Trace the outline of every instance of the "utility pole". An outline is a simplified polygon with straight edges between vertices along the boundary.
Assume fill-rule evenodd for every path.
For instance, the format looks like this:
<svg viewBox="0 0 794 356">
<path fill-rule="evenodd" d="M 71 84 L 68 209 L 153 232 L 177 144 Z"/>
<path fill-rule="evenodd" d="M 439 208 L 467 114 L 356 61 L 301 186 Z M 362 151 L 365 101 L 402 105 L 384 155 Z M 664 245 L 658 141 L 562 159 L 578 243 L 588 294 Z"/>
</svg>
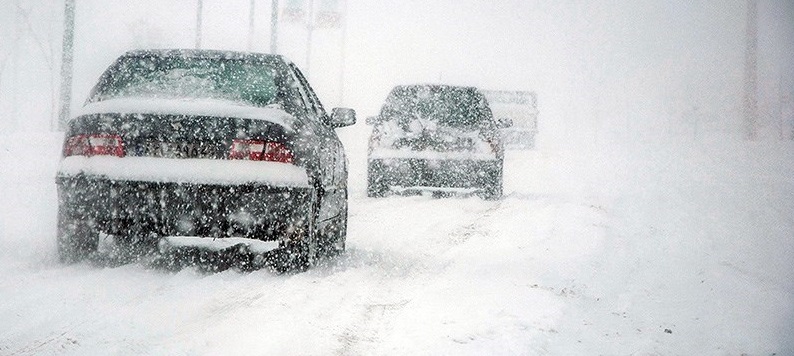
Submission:
<svg viewBox="0 0 794 356">
<path fill-rule="evenodd" d="M 307 23 L 307 36 L 306 63 L 305 67 L 306 77 L 309 77 L 310 73 L 310 67 L 312 43 L 312 36 L 314 28 L 314 0 L 308 0 Z"/>
<path fill-rule="evenodd" d="M 744 77 L 744 98 L 743 102 L 744 116 L 744 131 L 746 139 L 752 141 L 757 139 L 758 134 L 757 130 L 758 110 L 757 87 L 757 49 L 758 45 L 757 8 L 757 0 L 747 0 L 747 10 L 746 39 Z"/>
<path fill-rule="evenodd" d="M 73 67 L 73 56 L 75 9 L 75 0 L 65 0 L 65 9 L 64 32 L 62 51 L 61 82 L 60 95 L 60 110 L 57 125 L 53 125 L 52 129 L 63 129 L 70 117 L 70 109 L 72 89 Z"/>
<path fill-rule="evenodd" d="M 250 0 L 249 13 L 249 22 L 248 45 L 248 51 L 253 51 L 254 44 L 255 26 L 255 6 L 256 0 Z"/>
<path fill-rule="evenodd" d="M 339 105 L 344 107 L 344 98 L 345 100 L 344 92 L 345 88 L 344 84 L 345 78 L 346 49 L 347 25 L 347 0 L 342 0 L 343 2 L 341 13 L 342 19 L 341 27 L 340 62 L 339 89 Z"/>
<path fill-rule="evenodd" d="M 271 27 L 270 50 L 270 54 L 277 54 L 278 40 L 278 20 L 279 4 L 278 0 L 271 0 L 272 9 L 271 10 Z"/>
<path fill-rule="evenodd" d="M 195 49 L 201 49 L 202 31 L 202 22 L 203 4 L 203 0 L 197 0 L 196 24 L 196 28 Z"/>
</svg>

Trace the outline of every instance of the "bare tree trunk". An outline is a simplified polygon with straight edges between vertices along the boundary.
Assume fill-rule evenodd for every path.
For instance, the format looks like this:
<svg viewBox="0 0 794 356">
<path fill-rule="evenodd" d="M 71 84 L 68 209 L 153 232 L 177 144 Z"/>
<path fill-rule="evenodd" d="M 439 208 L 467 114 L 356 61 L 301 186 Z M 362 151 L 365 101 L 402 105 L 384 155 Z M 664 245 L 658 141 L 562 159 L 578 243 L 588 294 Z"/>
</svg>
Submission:
<svg viewBox="0 0 794 356">
<path fill-rule="evenodd" d="M 74 26 L 75 14 L 75 0 L 65 0 L 65 10 L 64 31 L 62 57 L 61 76 L 60 103 L 60 112 L 57 127 L 60 131 L 64 129 L 71 114 L 70 110 L 72 89 L 73 63 Z"/>
</svg>

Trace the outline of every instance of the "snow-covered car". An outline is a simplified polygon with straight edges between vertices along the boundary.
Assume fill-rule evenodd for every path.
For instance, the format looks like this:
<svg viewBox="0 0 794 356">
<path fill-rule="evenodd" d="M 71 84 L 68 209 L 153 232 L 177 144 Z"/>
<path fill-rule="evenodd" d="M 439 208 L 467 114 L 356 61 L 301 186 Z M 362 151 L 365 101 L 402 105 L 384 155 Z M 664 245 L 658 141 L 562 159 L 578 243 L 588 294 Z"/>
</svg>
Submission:
<svg viewBox="0 0 794 356">
<path fill-rule="evenodd" d="M 379 115 L 367 118 L 367 123 L 373 126 L 368 149 L 368 179 L 367 194 L 371 197 L 382 197 L 390 191 L 477 192 L 486 199 L 499 199 L 502 194 L 502 185 L 504 149 L 500 129 L 509 126 L 509 122 L 499 122 L 495 120 L 484 96 L 477 88 L 440 85 L 408 85 L 395 87 L 387 97 Z"/>
<path fill-rule="evenodd" d="M 199 242 L 234 241 L 236 247 L 248 247 L 267 240 L 282 267 L 308 266 L 318 255 L 338 253 L 344 249 L 347 221 L 347 164 L 343 147 L 334 129 L 355 124 L 355 111 L 337 107 L 328 115 L 297 66 L 281 56 L 249 53 L 199 50 L 142 50 L 125 53 L 103 73 L 80 112 L 69 121 L 56 180 L 59 200 L 57 242 L 59 257 L 66 262 L 80 261 L 96 252 L 100 240 L 111 238 L 117 250 L 141 252 L 156 251 L 165 245 L 182 247 L 190 238 Z"/>
</svg>

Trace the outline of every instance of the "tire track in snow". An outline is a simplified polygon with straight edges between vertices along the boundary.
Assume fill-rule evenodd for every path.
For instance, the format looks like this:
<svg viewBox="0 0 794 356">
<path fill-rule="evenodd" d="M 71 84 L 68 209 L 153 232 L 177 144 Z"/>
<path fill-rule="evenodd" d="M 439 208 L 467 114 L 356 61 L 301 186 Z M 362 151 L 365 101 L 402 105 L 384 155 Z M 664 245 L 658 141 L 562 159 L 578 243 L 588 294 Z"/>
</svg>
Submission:
<svg viewBox="0 0 794 356">
<path fill-rule="evenodd" d="M 396 197 L 376 200 L 369 199 L 363 200 L 356 205 L 362 210 L 351 212 L 350 248 L 347 253 L 347 260 L 343 262 L 343 269 L 369 269 L 368 274 L 379 277 L 377 281 L 369 281 L 383 286 L 356 307 L 358 311 L 354 321 L 348 325 L 336 336 L 339 346 L 333 353 L 337 355 L 360 355 L 376 353 L 383 345 L 384 340 L 392 336 L 393 323 L 398 316 L 433 283 L 437 282 L 437 276 L 441 275 L 450 263 L 446 256 L 449 251 L 466 243 L 470 238 L 489 234 L 481 222 L 501 207 L 501 202 L 487 202 L 474 198 L 458 198 L 441 199 L 421 197 Z M 372 235 L 373 229 L 359 229 L 358 224 L 381 227 L 382 234 Z M 411 200 L 411 209 L 394 209 L 395 205 Z M 406 231 L 395 228 L 399 226 L 410 226 L 412 230 Z M 431 214 L 442 209 L 447 215 Z M 357 238 L 369 238 L 360 245 Z M 410 248 L 400 248 L 408 244 Z"/>
<path fill-rule="evenodd" d="M 371 353 L 372 349 L 377 346 L 380 339 L 381 330 L 388 329 L 391 317 L 396 314 L 410 302 L 407 300 L 401 300 L 396 302 L 365 305 L 363 313 L 361 313 L 358 324 L 347 327 L 337 338 L 341 345 L 333 354 L 341 356 L 354 355 L 365 355 Z M 368 351 L 363 349 L 366 344 L 370 346 Z"/>
</svg>

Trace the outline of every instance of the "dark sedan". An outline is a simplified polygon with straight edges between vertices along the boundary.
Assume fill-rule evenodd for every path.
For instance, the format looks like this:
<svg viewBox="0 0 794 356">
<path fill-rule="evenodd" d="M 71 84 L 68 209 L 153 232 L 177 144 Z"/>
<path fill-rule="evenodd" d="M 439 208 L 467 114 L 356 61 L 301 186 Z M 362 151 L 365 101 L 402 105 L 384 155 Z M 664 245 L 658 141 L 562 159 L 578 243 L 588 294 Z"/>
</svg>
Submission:
<svg viewBox="0 0 794 356">
<path fill-rule="evenodd" d="M 235 248 L 261 246 L 265 240 L 277 251 L 279 268 L 307 267 L 321 254 L 334 254 L 344 250 L 347 221 L 347 163 L 343 148 L 334 129 L 355 124 L 355 111 L 337 107 L 329 115 L 298 68 L 282 56 L 234 52 L 194 50 L 148 50 L 128 52 L 119 58 L 100 78 L 82 111 L 68 123 L 57 180 L 59 203 L 57 238 L 61 261 L 74 262 L 92 256 L 104 241 L 111 240 L 117 249 L 139 253 L 157 250 L 158 246 L 210 245 L 215 241 L 234 241 Z"/>
</svg>

